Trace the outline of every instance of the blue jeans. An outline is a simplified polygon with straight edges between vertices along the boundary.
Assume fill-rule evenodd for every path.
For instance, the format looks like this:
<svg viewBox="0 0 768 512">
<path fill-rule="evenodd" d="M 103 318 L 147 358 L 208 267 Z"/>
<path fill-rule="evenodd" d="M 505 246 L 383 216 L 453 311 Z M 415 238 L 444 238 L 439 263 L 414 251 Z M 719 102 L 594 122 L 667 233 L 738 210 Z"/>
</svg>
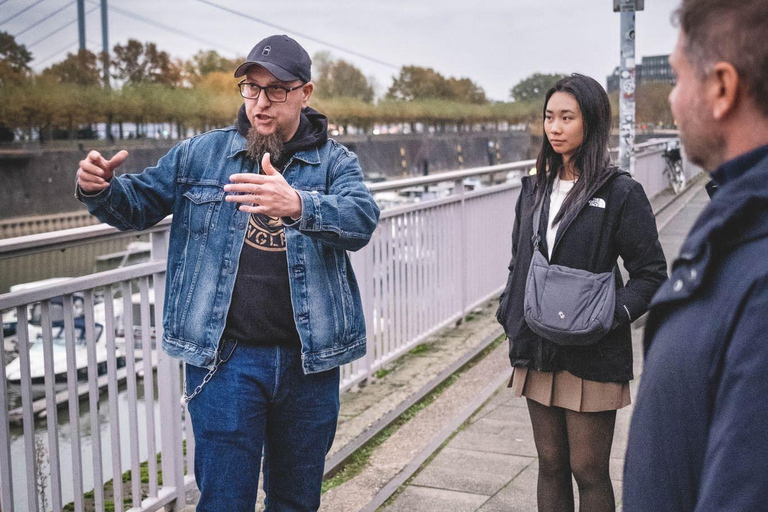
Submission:
<svg viewBox="0 0 768 512">
<path fill-rule="evenodd" d="M 299 349 L 250 346 L 222 340 L 221 355 L 224 362 L 198 395 L 188 403 L 195 437 L 195 478 L 201 493 L 197 512 L 254 512 L 263 450 L 264 458 L 264 483 L 266 510 L 270 512 L 315 511 L 319 508 L 325 457 L 334 439 L 339 409 L 339 368 L 308 375 L 303 374 Z M 208 369 L 187 365 L 186 388 L 188 395 L 201 383 Z"/>
</svg>

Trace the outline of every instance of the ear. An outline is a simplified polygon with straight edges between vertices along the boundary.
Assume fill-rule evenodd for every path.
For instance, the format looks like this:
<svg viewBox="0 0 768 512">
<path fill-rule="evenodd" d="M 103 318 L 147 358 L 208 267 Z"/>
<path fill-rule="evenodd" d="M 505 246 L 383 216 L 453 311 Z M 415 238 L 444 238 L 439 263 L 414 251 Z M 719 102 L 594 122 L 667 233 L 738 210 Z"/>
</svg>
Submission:
<svg viewBox="0 0 768 512">
<path fill-rule="evenodd" d="M 727 62 L 717 62 L 710 76 L 710 82 L 708 85 L 707 95 L 711 105 L 713 118 L 720 121 L 724 118 L 736 108 L 739 95 L 739 90 L 741 85 L 738 73 L 734 66 Z"/>
<path fill-rule="evenodd" d="M 314 85 L 313 82 L 307 82 L 302 88 L 302 108 L 308 107 L 308 103 L 314 89 Z"/>
</svg>

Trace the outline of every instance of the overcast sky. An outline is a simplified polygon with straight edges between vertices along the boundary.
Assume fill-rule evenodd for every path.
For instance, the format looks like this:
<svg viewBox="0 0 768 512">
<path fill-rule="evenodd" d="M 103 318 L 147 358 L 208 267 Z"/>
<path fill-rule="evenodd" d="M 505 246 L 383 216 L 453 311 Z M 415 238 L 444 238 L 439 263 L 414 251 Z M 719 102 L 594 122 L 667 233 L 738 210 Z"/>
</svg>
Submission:
<svg viewBox="0 0 768 512">
<path fill-rule="evenodd" d="M 244 56 L 259 39 L 275 33 L 286 33 L 301 42 L 311 55 L 323 49 L 356 65 L 368 76 L 375 76 L 380 94 L 386 91 L 401 65 L 416 65 L 434 68 L 445 76 L 468 77 L 480 85 L 491 99 L 508 100 L 511 86 L 533 73 L 580 72 L 594 77 L 603 84 L 619 60 L 619 14 L 613 12 L 611 0 L 206 0 L 282 28 L 277 28 L 207 5 L 200 0 L 109 0 L 110 47 L 131 38 L 153 42 L 173 56 L 186 59 L 201 49 L 214 49 L 227 57 Z M 62 7 L 63 11 L 17 36 L 18 43 L 27 44 L 35 59 L 32 66 L 38 71 L 58 61 L 77 48 L 77 27 L 76 22 L 45 39 L 47 35 L 76 18 L 76 8 L 74 0 L 0 0 L 0 30 L 16 35 Z M 645 10 L 637 14 L 637 57 L 671 53 L 677 34 L 669 19 L 680 0 L 646 0 Z M 101 51 L 100 10 L 96 8 L 86 19 L 88 49 Z M 97 0 L 86 0 L 86 11 L 98 6 Z M 366 57 L 350 54 L 338 48 L 351 50 Z M 144 16 L 151 24 L 135 18 Z"/>
</svg>

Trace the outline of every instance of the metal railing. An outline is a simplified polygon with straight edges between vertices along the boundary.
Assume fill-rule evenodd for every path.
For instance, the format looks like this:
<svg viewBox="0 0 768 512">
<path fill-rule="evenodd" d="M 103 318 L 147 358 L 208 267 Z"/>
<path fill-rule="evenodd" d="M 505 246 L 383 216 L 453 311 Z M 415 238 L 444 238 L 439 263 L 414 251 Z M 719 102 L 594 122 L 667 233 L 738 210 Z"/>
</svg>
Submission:
<svg viewBox="0 0 768 512">
<path fill-rule="evenodd" d="M 70 501 L 77 512 L 84 510 L 84 492 L 92 489 L 94 510 L 101 511 L 111 497 L 116 511 L 124 511 L 123 499 L 131 498 L 131 512 L 152 512 L 170 504 L 180 511 L 187 491 L 193 486 L 194 444 L 188 417 L 180 403 L 182 365 L 151 346 L 154 303 L 156 339 L 161 339 L 167 241 L 170 218 L 150 229 L 153 261 L 0 296 L 0 311 L 16 313 L 16 331 L 21 371 L 19 385 L 0 379 L 0 506 L 3 511 L 41 511 L 41 497 L 45 497 L 47 509 L 57 511 Z M 368 332 L 368 355 L 343 367 L 341 389 L 346 390 L 441 329 L 464 318 L 469 311 L 499 294 L 506 280 L 515 203 L 520 189 L 516 176 L 533 167 L 533 160 L 371 185 L 373 193 L 450 183 L 452 192 L 446 196 L 384 210 L 370 244 L 350 256 L 360 285 Z M 130 235 L 99 225 L 0 241 L 0 259 L 68 248 Z M 652 150 L 636 154 L 635 176 L 650 194 L 665 166 L 659 152 Z M 45 369 L 41 392 L 33 383 L 30 344 L 41 345 Z M 66 389 L 56 382 L 54 355 L 56 342 L 64 345 L 66 352 Z M 78 383 L 78 350 L 87 353 L 87 385 Z M 20 424 L 10 422 L 12 386 L 20 397 Z M 481 178 L 487 186 L 476 190 L 465 190 L 464 179 Z M 132 472 L 125 485 L 104 485 L 105 481 L 121 482 L 126 469 Z M 147 464 L 148 484 L 140 484 L 141 464 Z M 30 324 L 29 310 L 39 303 L 41 312 Z M 157 478 L 157 454 L 161 455 L 162 485 Z M 36 407 L 34 393 L 44 393 L 45 403 Z M 5 361 L 6 335 L 1 336 L 0 353 Z M 58 403 L 68 412 L 68 422 L 59 417 Z M 82 316 L 76 316 L 77 303 L 82 302 Z M 34 332 L 41 332 L 40 341 L 32 339 Z M 149 368 L 157 360 L 157 375 Z M 57 316 L 52 311 L 58 307 L 63 311 Z M 84 327 L 82 340 L 76 331 Z M 96 325 L 103 324 L 100 337 Z M 107 372 L 100 377 L 99 366 Z"/>
<path fill-rule="evenodd" d="M 452 172 L 431 176 L 378 183 L 369 187 L 373 193 L 432 186 L 447 182 L 451 183 L 453 193 L 445 197 L 384 210 L 377 229 L 368 245 L 360 251 L 350 255 L 360 286 L 366 318 L 369 345 L 366 357 L 342 367 L 342 390 L 349 388 L 444 327 L 460 320 L 473 308 L 497 295 L 506 281 L 514 208 L 519 188 L 519 179 L 507 183 L 507 174 L 513 171 L 526 172 L 535 162 L 531 160 L 513 163 Z M 464 179 L 482 177 L 491 183 L 489 187 L 471 191 L 465 191 Z"/>
</svg>

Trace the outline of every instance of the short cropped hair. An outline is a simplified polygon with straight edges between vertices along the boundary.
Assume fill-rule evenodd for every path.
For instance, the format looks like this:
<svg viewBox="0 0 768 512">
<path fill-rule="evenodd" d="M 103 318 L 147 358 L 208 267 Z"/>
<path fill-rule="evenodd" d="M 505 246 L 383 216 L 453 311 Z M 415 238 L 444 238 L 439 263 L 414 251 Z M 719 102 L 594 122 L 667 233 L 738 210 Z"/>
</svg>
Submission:
<svg viewBox="0 0 768 512">
<path fill-rule="evenodd" d="M 701 77 L 706 76 L 718 61 L 727 62 L 734 66 L 749 95 L 753 97 L 757 106 L 764 115 L 768 116 L 768 44 L 765 40 L 768 36 L 768 0 L 682 0 L 682 4 L 676 13 L 677 19 L 686 38 L 685 51 L 686 56 Z"/>
</svg>

